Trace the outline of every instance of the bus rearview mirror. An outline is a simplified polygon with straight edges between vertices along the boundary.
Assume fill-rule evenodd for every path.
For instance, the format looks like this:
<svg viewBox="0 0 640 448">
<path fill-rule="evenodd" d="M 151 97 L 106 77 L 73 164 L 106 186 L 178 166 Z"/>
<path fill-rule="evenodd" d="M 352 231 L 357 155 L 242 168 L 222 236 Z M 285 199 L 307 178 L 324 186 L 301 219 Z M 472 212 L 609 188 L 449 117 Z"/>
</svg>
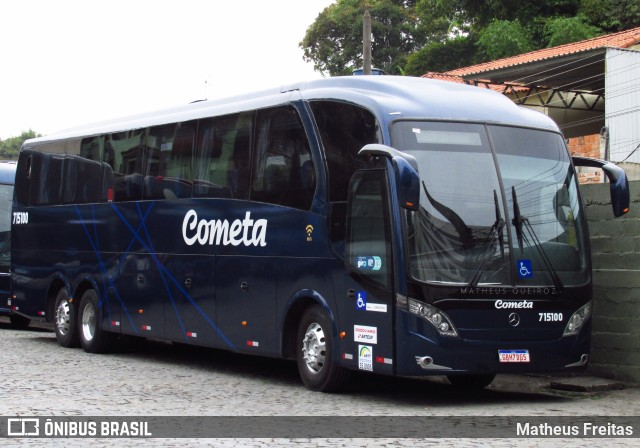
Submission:
<svg viewBox="0 0 640 448">
<path fill-rule="evenodd" d="M 623 169 L 610 162 L 598 159 L 576 156 L 571 156 L 575 166 L 582 166 L 599 168 L 603 170 L 610 183 L 610 193 L 614 216 L 619 217 L 629 212 L 630 202 L 630 191 L 627 176 Z"/>
<path fill-rule="evenodd" d="M 413 156 L 409 154 L 401 152 L 391 147 L 380 144 L 368 144 L 359 151 L 359 155 L 372 156 L 381 156 L 386 157 L 390 160 L 393 167 L 398 193 L 398 198 L 401 206 L 406 209 L 410 210 L 417 211 L 419 207 L 420 189 L 420 182 L 417 162 Z"/>
</svg>

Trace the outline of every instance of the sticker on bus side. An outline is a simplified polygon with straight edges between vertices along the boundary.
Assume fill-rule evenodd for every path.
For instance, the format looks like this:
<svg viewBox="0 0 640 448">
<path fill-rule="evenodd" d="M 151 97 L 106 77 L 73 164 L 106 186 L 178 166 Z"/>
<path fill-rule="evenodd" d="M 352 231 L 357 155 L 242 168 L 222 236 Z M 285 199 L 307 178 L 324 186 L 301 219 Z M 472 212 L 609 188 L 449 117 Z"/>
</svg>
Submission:
<svg viewBox="0 0 640 448">
<path fill-rule="evenodd" d="M 357 256 L 355 262 L 356 267 L 361 270 L 379 271 L 382 267 L 382 261 L 381 257 L 375 256 Z"/>
<path fill-rule="evenodd" d="M 358 345 L 358 368 L 362 370 L 373 371 L 373 349 L 371 346 L 363 345 Z"/>
<path fill-rule="evenodd" d="M 518 274 L 519 278 L 528 279 L 526 278 L 531 278 L 533 277 L 533 273 L 532 264 L 531 260 L 525 259 L 521 259 L 523 260 L 518 260 Z"/>
<path fill-rule="evenodd" d="M 371 344 L 377 344 L 377 327 L 364 326 L 358 325 L 354 325 L 354 342 L 365 342 Z"/>
</svg>

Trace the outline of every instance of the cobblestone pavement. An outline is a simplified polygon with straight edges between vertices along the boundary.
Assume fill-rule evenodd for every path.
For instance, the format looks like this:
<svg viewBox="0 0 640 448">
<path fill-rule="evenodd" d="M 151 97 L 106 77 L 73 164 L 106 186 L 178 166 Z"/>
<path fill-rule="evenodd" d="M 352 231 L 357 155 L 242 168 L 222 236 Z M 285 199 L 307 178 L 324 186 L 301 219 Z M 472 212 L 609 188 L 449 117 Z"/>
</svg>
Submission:
<svg viewBox="0 0 640 448">
<path fill-rule="evenodd" d="M 311 392 L 302 386 L 294 363 L 284 361 L 238 355 L 217 350 L 192 348 L 156 342 L 135 343 L 114 354 L 92 355 L 77 349 L 64 349 L 58 346 L 53 333 L 33 325 L 29 330 L 19 331 L 11 328 L 6 318 L 0 318 L 0 416 L 346 416 L 545 416 L 640 416 L 640 389 L 634 387 L 593 393 L 559 392 L 548 388 L 550 378 L 541 376 L 500 375 L 488 389 L 475 392 L 460 392 L 447 385 L 444 379 L 417 380 L 364 375 L 356 377 L 345 392 L 333 394 Z M 415 439 L 153 439 L 0 439 L 3 446 L 211 446 L 247 446 L 264 447 L 293 445 L 327 447 L 358 447 L 381 446 L 404 447 L 426 446 L 477 447 L 510 446 L 633 446 L 637 439 Z"/>
</svg>

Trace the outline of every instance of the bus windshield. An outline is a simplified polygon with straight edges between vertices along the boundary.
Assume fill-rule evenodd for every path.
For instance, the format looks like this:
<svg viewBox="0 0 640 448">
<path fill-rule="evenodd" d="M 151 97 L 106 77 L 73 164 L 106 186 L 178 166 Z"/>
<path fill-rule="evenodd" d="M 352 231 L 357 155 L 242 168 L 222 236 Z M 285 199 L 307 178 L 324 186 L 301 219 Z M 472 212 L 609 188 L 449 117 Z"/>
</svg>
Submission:
<svg viewBox="0 0 640 448">
<path fill-rule="evenodd" d="M 417 281 L 460 285 L 472 288 L 497 285 L 512 286 L 548 286 L 558 288 L 582 285 L 588 281 L 588 267 L 585 254 L 585 230 L 577 191 L 576 178 L 561 136 L 556 133 L 513 127 L 463 123 L 402 121 L 394 124 L 392 132 L 394 147 L 415 157 L 418 163 L 421 187 L 420 208 L 415 212 L 408 212 L 406 221 L 411 274 Z"/>
</svg>

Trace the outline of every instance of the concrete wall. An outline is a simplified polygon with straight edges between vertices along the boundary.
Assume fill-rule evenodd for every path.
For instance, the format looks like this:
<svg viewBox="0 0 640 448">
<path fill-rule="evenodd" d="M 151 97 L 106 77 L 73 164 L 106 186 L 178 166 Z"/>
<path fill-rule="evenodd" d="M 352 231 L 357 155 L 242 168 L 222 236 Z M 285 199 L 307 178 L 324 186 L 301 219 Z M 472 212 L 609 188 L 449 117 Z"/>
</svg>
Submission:
<svg viewBox="0 0 640 448">
<path fill-rule="evenodd" d="M 594 299 L 591 360 L 590 371 L 594 374 L 619 380 L 640 382 L 640 181 L 630 182 L 631 190 L 631 211 L 622 218 L 613 218 L 609 192 L 609 184 L 596 184 L 582 185 L 581 190 L 589 225 L 591 241 L 594 282 Z"/>
</svg>

